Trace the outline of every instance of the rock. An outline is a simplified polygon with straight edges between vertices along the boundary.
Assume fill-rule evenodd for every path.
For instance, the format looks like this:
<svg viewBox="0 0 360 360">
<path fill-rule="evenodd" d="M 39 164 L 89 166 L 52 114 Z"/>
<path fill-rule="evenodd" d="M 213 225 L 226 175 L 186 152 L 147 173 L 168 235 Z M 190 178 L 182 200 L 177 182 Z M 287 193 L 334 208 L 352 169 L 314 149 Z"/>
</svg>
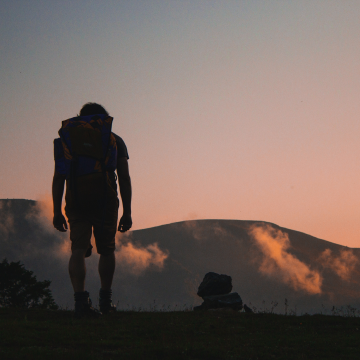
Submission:
<svg viewBox="0 0 360 360">
<path fill-rule="evenodd" d="M 241 310 L 243 307 L 243 303 L 241 298 L 238 293 L 234 292 L 229 294 L 221 295 L 209 296 L 205 296 L 203 297 L 204 301 L 202 305 L 195 307 L 194 306 L 194 311 L 203 310 L 213 309 L 226 308 L 230 308 L 237 311 Z"/>
<path fill-rule="evenodd" d="M 245 304 L 244 305 L 244 309 L 246 313 L 253 313 L 254 311 L 249 307 Z"/>
<path fill-rule="evenodd" d="M 208 310 L 208 311 L 213 312 L 229 313 L 232 313 L 237 312 L 237 311 L 231 308 L 227 307 L 225 308 L 209 309 Z"/>
<path fill-rule="evenodd" d="M 206 296 L 221 295 L 230 293 L 232 289 L 232 278 L 226 275 L 222 275 L 212 272 L 208 272 L 205 276 L 203 280 L 198 289 L 197 295 L 203 298 Z"/>
</svg>

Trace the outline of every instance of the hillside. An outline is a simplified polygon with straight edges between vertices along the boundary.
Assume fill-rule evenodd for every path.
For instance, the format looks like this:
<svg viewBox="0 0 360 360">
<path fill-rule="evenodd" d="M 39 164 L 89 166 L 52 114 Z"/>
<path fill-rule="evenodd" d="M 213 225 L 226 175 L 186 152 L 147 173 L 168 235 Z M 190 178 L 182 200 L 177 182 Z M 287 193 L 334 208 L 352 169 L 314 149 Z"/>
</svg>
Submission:
<svg viewBox="0 0 360 360">
<path fill-rule="evenodd" d="M 235 220 L 196 220 L 175 223 L 129 232 L 121 237 L 119 233 L 116 255 L 118 260 L 113 287 L 114 298 L 121 308 L 147 308 L 155 306 L 173 309 L 201 304 L 201 300 L 196 295 L 197 288 L 206 272 L 211 271 L 231 275 L 233 279 L 233 290 L 238 292 L 246 304 L 263 309 L 273 307 L 274 303 L 279 303 L 275 311 L 284 313 L 284 303 L 286 298 L 290 308 L 300 314 L 318 312 L 337 306 L 351 305 L 360 308 L 360 249 L 351 249 L 295 231 L 264 222 Z M 51 289 L 58 305 L 73 307 L 73 295 L 67 273 L 67 263 L 69 255 L 69 245 L 68 234 L 62 234 L 53 229 L 43 206 L 31 200 L 0 200 L 0 259 L 6 258 L 10 261 L 22 261 L 27 269 L 34 271 L 40 280 L 47 279 L 52 281 Z M 99 256 L 95 253 L 87 262 L 88 276 L 87 287 L 96 305 L 99 286 L 96 263 Z"/>
</svg>

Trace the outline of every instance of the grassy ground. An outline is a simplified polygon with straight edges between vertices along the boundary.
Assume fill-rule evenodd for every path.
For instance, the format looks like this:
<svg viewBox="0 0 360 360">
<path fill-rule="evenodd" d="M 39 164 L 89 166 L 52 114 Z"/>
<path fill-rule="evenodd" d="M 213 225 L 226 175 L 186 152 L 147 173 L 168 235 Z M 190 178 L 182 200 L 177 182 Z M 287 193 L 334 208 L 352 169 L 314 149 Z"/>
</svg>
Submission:
<svg viewBox="0 0 360 360">
<path fill-rule="evenodd" d="M 250 314 L 224 311 L 184 312 L 119 312 L 112 316 L 104 316 L 99 319 L 87 319 L 77 320 L 73 318 L 73 313 L 68 311 L 40 311 L 0 309 L 0 359 L 78 359 L 202 359 L 206 360 L 229 359 L 360 359 L 360 318 L 318 315 L 292 316 L 269 314 Z"/>
</svg>

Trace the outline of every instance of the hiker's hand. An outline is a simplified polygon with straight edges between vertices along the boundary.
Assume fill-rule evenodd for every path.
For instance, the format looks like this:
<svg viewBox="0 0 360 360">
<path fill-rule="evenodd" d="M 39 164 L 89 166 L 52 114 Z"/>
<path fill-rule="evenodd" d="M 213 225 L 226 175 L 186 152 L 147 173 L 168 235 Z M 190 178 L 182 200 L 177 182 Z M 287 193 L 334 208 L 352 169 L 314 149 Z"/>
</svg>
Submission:
<svg viewBox="0 0 360 360">
<path fill-rule="evenodd" d="M 127 214 L 124 214 L 121 218 L 119 223 L 118 230 L 118 231 L 122 232 L 126 232 L 128 230 L 132 227 L 132 220 L 131 215 Z"/>
<path fill-rule="evenodd" d="M 53 220 L 53 225 L 58 231 L 65 232 L 67 231 L 68 227 L 66 220 L 62 213 L 54 215 Z"/>
</svg>

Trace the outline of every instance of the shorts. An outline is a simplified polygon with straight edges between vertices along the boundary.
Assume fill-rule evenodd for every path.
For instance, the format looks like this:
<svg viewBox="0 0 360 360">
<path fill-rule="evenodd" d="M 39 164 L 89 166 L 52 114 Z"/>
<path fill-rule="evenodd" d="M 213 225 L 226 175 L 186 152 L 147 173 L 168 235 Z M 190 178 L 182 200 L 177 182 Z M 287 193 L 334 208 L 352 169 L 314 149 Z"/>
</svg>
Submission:
<svg viewBox="0 0 360 360">
<path fill-rule="evenodd" d="M 87 250 L 91 250 L 92 247 L 91 242 L 92 230 L 94 233 L 95 241 L 98 254 L 109 255 L 115 251 L 115 237 L 117 229 L 119 200 L 117 199 L 109 199 L 104 216 L 101 207 L 98 207 L 94 209 L 80 210 L 65 208 L 66 215 L 68 219 L 70 230 L 71 249 L 76 250 L 80 249 Z"/>
</svg>

